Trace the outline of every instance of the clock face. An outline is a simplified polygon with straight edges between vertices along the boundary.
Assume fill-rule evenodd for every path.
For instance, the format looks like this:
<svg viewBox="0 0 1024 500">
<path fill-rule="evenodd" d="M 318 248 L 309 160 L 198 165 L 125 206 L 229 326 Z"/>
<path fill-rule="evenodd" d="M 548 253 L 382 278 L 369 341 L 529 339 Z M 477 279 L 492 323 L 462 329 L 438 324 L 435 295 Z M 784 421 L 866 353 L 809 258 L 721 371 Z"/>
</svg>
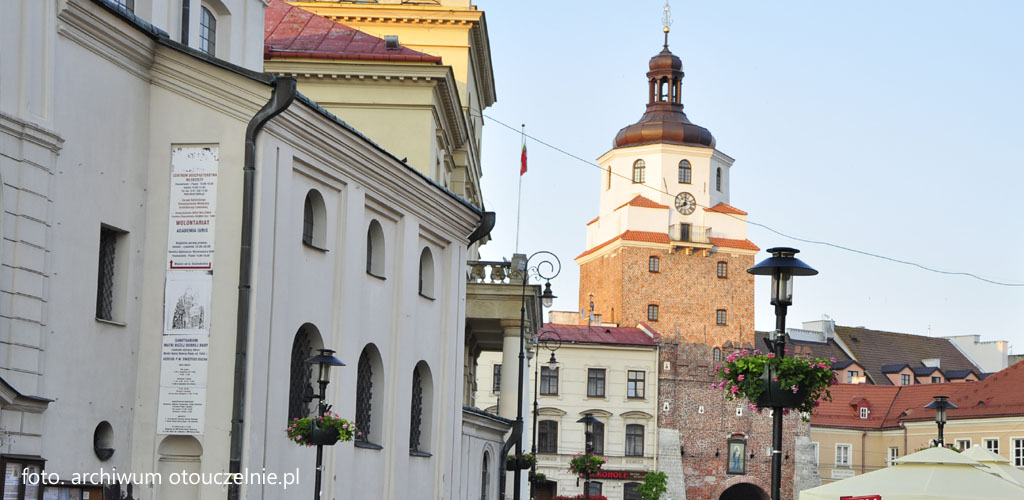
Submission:
<svg viewBox="0 0 1024 500">
<path fill-rule="evenodd" d="M 677 211 L 684 215 L 689 215 L 693 213 L 696 207 L 695 197 L 687 192 L 681 192 L 675 196 L 675 207 Z"/>
</svg>

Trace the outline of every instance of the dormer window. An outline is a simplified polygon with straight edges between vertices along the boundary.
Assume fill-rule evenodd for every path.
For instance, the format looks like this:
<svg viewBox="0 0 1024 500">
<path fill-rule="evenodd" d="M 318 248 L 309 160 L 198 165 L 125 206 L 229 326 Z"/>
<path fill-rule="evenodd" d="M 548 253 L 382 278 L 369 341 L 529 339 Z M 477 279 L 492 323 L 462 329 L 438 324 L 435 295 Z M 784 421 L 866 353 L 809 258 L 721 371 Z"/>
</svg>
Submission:
<svg viewBox="0 0 1024 500">
<path fill-rule="evenodd" d="M 861 407 L 859 408 L 860 418 L 862 419 L 866 419 L 868 418 L 869 410 L 867 407 Z"/>
</svg>

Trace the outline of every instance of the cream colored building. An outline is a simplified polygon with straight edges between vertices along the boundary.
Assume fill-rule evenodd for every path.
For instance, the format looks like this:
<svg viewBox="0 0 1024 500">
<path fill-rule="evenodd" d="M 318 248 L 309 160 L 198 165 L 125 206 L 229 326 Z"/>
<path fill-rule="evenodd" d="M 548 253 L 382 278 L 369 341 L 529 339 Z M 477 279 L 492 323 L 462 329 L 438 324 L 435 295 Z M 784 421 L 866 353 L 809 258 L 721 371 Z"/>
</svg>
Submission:
<svg viewBox="0 0 1024 500">
<path fill-rule="evenodd" d="M 583 492 L 582 485 L 577 486 L 577 478 L 566 471 L 570 457 L 584 451 L 584 427 L 578 420 L 589 412 L 602 423 L 594 437 L 595 452 L 605 457 L 607 461 L 598 477 L 593 479 L 592 491 L 616 500 L 634 498 L 631 493 L 644 474 L 657 468 L 657 379 L 658 351 L 654 341 L 658 334 L 642 325 L 636 328 L 556 324 L 545 324 L 536 339 L 560 339 L 560 344 L 548 341 L 534 347 L 527 390 L 531 400 L 526 408 L 529 418 L 533 418 L 533 394 L 537 392 L 537 472 L 545 475 L 545 481 L 535 483 L 536 498 L 542 500 L 558 495 L 576 495 Z M 516 374 L 500 371 L 501 384 L 495 384 L 494 377 L 502 367 L 498 353 L 488 352 L 480 356 L 477 404 L 496 412 L 496 400 L 509 377 L 514 383 Z M 549 362 L 553 351 L 557 361 L 554 365 Z"/>
</svg>

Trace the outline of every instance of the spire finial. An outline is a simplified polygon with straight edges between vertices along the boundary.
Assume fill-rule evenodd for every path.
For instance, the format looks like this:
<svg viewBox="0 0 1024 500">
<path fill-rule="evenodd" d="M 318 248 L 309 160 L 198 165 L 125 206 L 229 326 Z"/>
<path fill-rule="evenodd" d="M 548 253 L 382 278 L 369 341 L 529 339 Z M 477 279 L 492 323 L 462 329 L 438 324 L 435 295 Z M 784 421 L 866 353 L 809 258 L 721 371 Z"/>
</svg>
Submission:
<svg viewBox="0 0 1024 500">
<path fill-rule="evenodd" d="M 664 46 L 667 50 L 668 40 L 668 34 L 670 31 L 670 27 L 672 23 L 671 11 L 670 7 L 669 0 L 666 0 L 662 21 L 663 25 L 663 29 L 665 36 L 665 41 Z"/>
</svg>

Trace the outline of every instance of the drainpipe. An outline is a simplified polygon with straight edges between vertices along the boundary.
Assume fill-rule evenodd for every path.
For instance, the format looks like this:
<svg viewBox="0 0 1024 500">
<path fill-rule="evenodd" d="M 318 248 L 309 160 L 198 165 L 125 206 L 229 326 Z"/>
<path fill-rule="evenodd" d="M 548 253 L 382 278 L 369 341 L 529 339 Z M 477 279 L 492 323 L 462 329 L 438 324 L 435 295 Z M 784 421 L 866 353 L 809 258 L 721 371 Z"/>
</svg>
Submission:
<svg viewBox="0 0 1024 500">
<path fill-rule="evenodd" d="M 495 212 L 484 212 L 481 217 L 480 224 L 469 237 L 469 242 L 467 247 L 489 235 L 495 224 L 496 218 Z"/>
<path fill-rule="evenodd" d="M 247 349 L 251 300 L 253 228 L 254 222 L 255 175 L 256 136 L 268 121 L 287 108 L 295 99 L 297 92 L 297 83 L 295 78 L 281 77 L 274 80 L 271 98 L 251 119 L 246 129 L 243 171 L 243 203 L 238 291 L 236 340 L 234 372 L 234 382 L 230 442 L 230 462 L 229 469 L 232 474 L 241 472 L 242 453 L 244 440 L 244 401 L 246 386 Z M 230 484 L 228 491 L 228 499 L 239 499 L 240 484 Z"/>
<path fill-rule="evenodd" d="M 498 460 L 499 464 L 499 492 L 498 499 L 505 499 L 506 483 L 506 476 L 505 459 L 510 451 L 515 446 L 521 431 L 517 432 L 515 425 L 508 440 L 503 445 L 501 455 Z"/>
<path fill-rule="evenodd" d="M 861 462 L 861 469 L 860 473 L 864 475 L 866 468 L 866 441 L 867 431 L 862 431 Z"/>
</svg>

